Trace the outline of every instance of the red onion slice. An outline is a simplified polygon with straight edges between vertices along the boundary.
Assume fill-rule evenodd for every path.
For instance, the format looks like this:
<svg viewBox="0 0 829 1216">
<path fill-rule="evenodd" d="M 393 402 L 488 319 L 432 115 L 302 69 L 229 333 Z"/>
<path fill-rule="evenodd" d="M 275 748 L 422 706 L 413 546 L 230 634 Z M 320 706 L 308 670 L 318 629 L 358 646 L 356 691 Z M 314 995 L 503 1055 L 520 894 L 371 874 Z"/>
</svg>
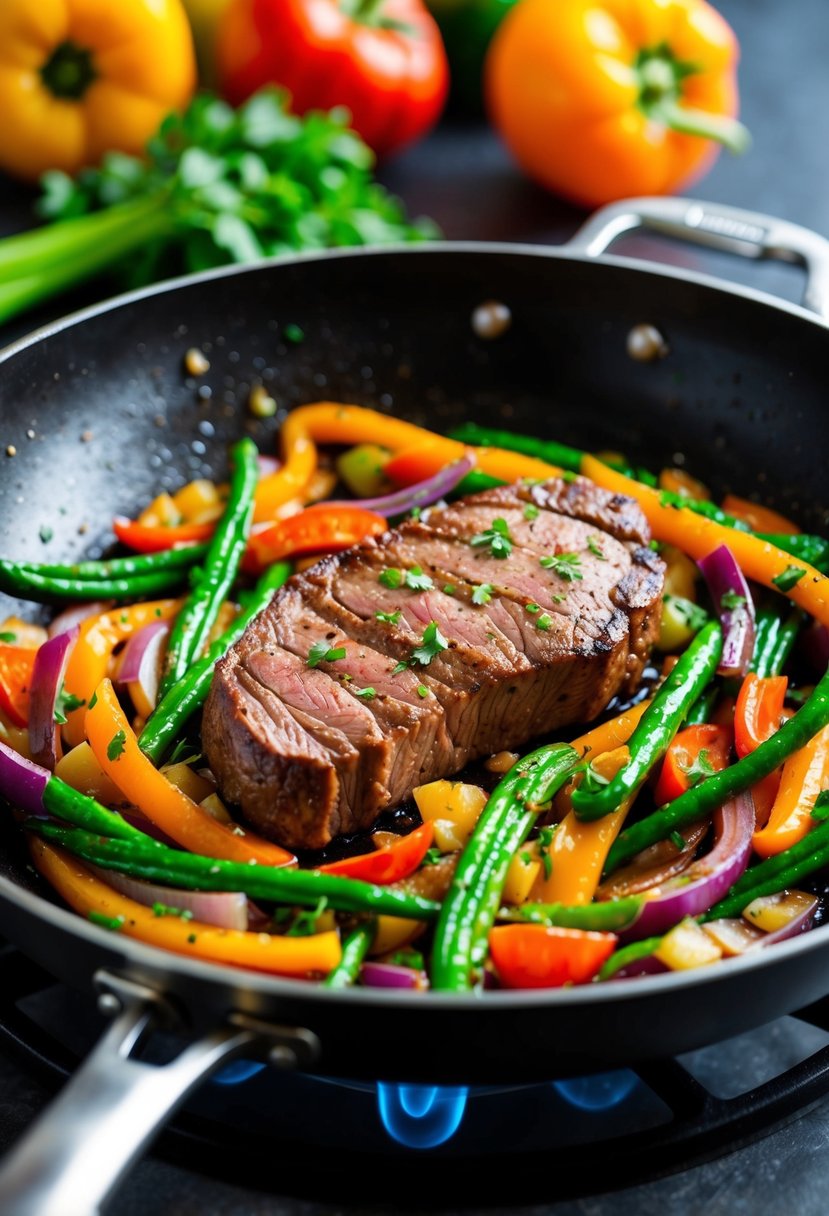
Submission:
<svg viewBox="0 0 829 1216">
<path fill-rule="evenodd" d="M 463 478 L 476 464 L 474 453 L 468 453 L 463 457 L 450 464 L 433 476 L 419 483 L 380 497 L 359 500 L 333 501 L 326 504 L 331 507 L 343 506 L 360 507 L 388 517 L 406 514 L 415 508 L 428 506 L 449 494 Z"/>
<path fill-rule="evenodd" d="M 119 872 L 90 865 L 89 869 L 104 882 L 123 895 L 147 907 L 161 904 L 165 908 L 193 914 L 189 919 L 223 928 L 244 931 L 248 929 L 248 917 L 247 896 L 238 892 L 209 892 L 191 891 L 167 887 L 131 877 Z"/>
<path fill-rule="evenodd" d="M 105 612 L 113 605 L 114 601 L 91 601 L 70 606 L 54 617 L 48 627 L 47 633 L 50 638 L 67 631 L 80 624 L 90 617 L 99 615 Z"/>
<path fill-rule="evenodd" d="M 360 975 L 361 981 L 364 985 L 372 987 L 400 989 L 422 989 L 428 987 L 428 982 L 424 972 L 408 967 L 395 964 L 368 961 L 362 965 Z"/>
<path fill-rule="evenodd" d="M 719 674 L 725 676 L 744 676 L 748 671 L 754 648 L 755 636 L 755 614 L 753 601 L 748 584 L 731 550 L 724 544 L 702 558 L 697 563 L 704 576 L 716 610 L 720 618 L 724 636 L 722 657 L 718 669 Z"/>
<path fill-rule="evenodd" d="M 794 937 L 811 928 L 819 903 L 818 897 L 808 893 L 791 890 L 759 898 L 748 905 L 742 912 L 749 925 L 753 923 L 750 913 L 751 908 L 762 903 L 785 906 L 787 900 L 793 907 L 792 914 L 782 926 L 766 933 L 756 945 L 764 947 Z"/>
<path fill-rule="evenodd" d="M 32 757 L 50 771 L 54 770 L 59 755 L 59 727 L 56 721 L 56 709 L 70 655 L 79 634 L 79 625 L 75 625 L 52 637 L 39 647 L 34 662 L 30 695 L 29 722 L 29 745 Z"/>
<path fill-rule="evenodd" d="M 714 815 L 716 841 L 711 851 L 697 861 L 682 875 L 653 890 L 659 892 L 649 899 L 647 891 L 640 913 L 634 924 L 618 934 L 621 941 L 637 940 L 662 934 L 685 918 L 698 916 L 720 900 L 746 869 L 751 853 L 751 841 L 754 828 L 754 805 L 750 793 L 744 792 L 724 804 Z"/>
<path fill-rule="evenodd" d="M 42 800 L 44 791 L 51 775 L 46 768 L 22 756 L 0 740 L 0 794 L 13 806 L 25 812 L 42 817 L 44 813 Z"/>
<path fill-rule="evenodd" d="M 146 625 L 129 638 L 124 651 L 118 674 L 118 684 L 122 686 L 129 684 L 138 686 L 137 691 L 144 704 L 136 704 L 139 713 L 148 714 L 157 705 L 162 653 L 166 645 L 171 623 L 165 620 L 157 620 Z"/>
<path fill-rule="evenodd" d="M 652 953 L 641 958 L 634 960 L 614 973 L 610 978 L 611 982 L 617 980 L 634 978 L 649 975 L 665 973 L 670 969 Z"/>
</svg>

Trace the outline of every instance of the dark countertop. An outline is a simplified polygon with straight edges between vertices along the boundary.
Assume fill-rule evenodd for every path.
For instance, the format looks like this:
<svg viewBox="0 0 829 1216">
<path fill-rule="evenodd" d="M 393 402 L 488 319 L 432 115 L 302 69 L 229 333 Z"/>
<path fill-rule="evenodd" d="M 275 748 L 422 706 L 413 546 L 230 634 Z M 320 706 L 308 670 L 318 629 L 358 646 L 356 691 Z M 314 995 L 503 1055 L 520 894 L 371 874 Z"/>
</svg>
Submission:
<svg viewBox="0 0 829 1216">
<path fill-rule="evenodd" d="M 710 174 L 689 191 L 694 197 L 742 206 L 794 221 L 829 237 L 829 158 L 826 154 L 825 122 L 829 107 L 829 73 L 825 67 L 829 41 L 829 8 L 824 0 L 721 0 L 719 7 L 734 27 L 743 48 L 741 75 L 742 117 L 755 137 L 752 150 L 740 161 L 722 153 Z M 550 1203 L 521 1207 L 520 1179 L 510 1214 L 570 1216 L 721 1214 L 798 1212 L 802 1216 L 822 1216 L 829 1177 L 829 1102 L 825 1101 L 812 1112 L 740 1152 L 649 1185 L 557 1204 L 555 1178 L 550 1178 Z M 482 125 L 451 118 L 423 143 L 382 168 L 382 179 L 404 199 L 411 213 L 434 216 L 447 237 L 556 243 L 569 239 L 585 215 L 544 193 L 520 176 L 496 138 Z M 119 1192 L 112 1209 L 122 1216 L 175 1216 L 208 1212 L 213 1216 L 323 1216 L 368 1209 L 280 1197 L 277 1165 L 272 1195 L 211 1181 L 150 1156 L 137 1166 Z M 13 1060 L 0 1055 L 0 1147 L 10 1144 L 48 1099 L 48 1091 Z M 684 261 L 799 299 L 803 277 L 789 268 L 765 268 L 722 257 L 699 261 L 696 253 L 682 256 Z M 0 181 L 0 232 L 23 228 L 28 221 L 30 194 Z M 0 332 L 0 343 L 26 331 L 33 323 L 65 311 L 58 305 Z M 482 1210 L 486 1179 L 470 1180 L 469 1212 Z M 597 1159 L 594 1189 L 612 1186 Z M 94 300 L 94 289 L 86 289 L 80 299 Z"/>
</svg>

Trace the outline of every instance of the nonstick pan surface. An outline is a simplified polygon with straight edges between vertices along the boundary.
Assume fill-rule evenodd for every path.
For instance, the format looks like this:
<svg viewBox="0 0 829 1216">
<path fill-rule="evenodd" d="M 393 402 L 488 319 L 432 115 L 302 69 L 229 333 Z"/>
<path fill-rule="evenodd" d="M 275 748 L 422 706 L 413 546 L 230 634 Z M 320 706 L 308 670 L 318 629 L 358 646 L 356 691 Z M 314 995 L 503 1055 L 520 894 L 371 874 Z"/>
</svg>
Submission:
<svg viewBox="0 0 829 1216">
<path fill-rule="evenodd" d="M 464 419 L 495 423 L 588 447 L 618 449 L 651 467 L 684 460 L 713 490 L 758 495 L 812 529 L 826 528 L 829 504 L 825 481 L 825 379 L 829 341 L 826 322 L 805 309 L 697 276 L 574 250 L 446 244 L 429 247 L 323 255 L 179 281 L 87 311 L 23 340 L 0 357 L 1 446 L 17 449 L 0 467 L 0 548 L 7 556 L 57 560 L 98 553 L 112 544 L 107 523 L 115 513 L 134 515 L 153 495 L 200 475 L 224 475 L 228 442 L 245 431 L 271 451 L 277 422 L 254 422 L 245 407 L 251 384 L 264 382 L 283 409 L 322 397 L 386 409 L 441 431 Z M 330 993 L 302 984 L 194 962 L 106 933 L 54 904 L 33 875 L 7 816 L 0 841 L 0 901 L 4 934 L 60 978 L 84 987 L 103 969 L 167 993 L 194 1034 L 224 1023 L 233 1011 L 314 1032 L 317 1071 L 331 1075 L 439 1082 L 489 1082 L 556 1076 L 676 1053 L 740 1032 L 823 996 L 829 989 L 829 926 L 757 955 L 694 972 L 554 992 L 494 993 L 480 997 L 425 994 L 413 998 L 380 991 Z M 626 335 L 642 321 L 657 326 L 669 349 L 664 358 L 643 364 L 627 355 Z M 506 303 L 512 324 L 496 341 L 478 338 L 469 321 L 474 308 L 486 299 Z M 191 345 L 207 352 L 211 370 L 197 381 L 186 377 L 182 357 Z M 285 326 L 299 326 L 305 337 L 297 344 L 285 340 Z M 0 617 L 21 605 L 0 599 Z"/>
</svg>

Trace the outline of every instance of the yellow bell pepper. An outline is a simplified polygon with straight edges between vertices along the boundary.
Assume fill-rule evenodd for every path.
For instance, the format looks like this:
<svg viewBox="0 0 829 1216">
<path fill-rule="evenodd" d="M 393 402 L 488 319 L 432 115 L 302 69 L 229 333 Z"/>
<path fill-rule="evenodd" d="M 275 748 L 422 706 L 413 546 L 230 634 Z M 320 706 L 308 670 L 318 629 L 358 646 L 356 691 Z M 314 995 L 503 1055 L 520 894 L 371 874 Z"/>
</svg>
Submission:
<svg viewBox="0 0 829 1216">
<path fill-rule="evenodd" d="M 15 176 L 34 182 L 47 169 L 59 169 L 71 174 L 98 162 L 106 151 L 114 149 L 138 155 L 167 113 L 185 106 L 196 85 L 196 69 L 192 35 L 181 0 L 1 0 L 0 15 L 0 168 Z"/>
</svg>

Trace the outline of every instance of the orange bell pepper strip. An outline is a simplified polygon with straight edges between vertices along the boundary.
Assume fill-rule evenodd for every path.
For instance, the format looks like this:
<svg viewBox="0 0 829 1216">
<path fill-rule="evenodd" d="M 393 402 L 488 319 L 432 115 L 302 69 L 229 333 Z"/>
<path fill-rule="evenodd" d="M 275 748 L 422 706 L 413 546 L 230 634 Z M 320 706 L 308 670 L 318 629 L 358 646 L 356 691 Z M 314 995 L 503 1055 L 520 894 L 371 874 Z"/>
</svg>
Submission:
<svg viewBox="0 0 829 1216">
<path fill-rule="evenodd" d="M 284 462 L 276 472 L 260 477 L 255 494 L 254 523 L 273 519 L 279 507 L 294 498 L 301 497 L 311 482 L 317 469 L 317 450 L 306 416 L 302 411 L 308 407 L 300 407 L 289 413 L 281 428 L 279 438 Z"/>
<path fill-rule="evenodd" d="M 353 878 L 380 885 L 385 885 L 402 880 L 417 870 L 434 839 L 434 825 L 432 821 L 428 821 L 396 842 L 368 853 L 355 856 L 317 867 L 321 872 Z"/>
<path fill-rule="evenodd" d="M 279 867 L 292 864 L 296 859 L 283 849 L 238 826 L 229 827 L 217 820 L 165 777 L 144 754 L 108 679 L 102 679 L 84 719 L 86 736 L 98 764 L 129 801 L 176 843 L 189 851 L 217 858 Z"/>
<path fill-rule="evenodd" d="M 133 550 L 142 553 L 159 552 L 185 545 L 206 541 L 212 536 L 215 529 L 215 523 L 185 523 L 174 525 L 148 525 L 116 515 L 112 524 L 112 530 L 121 543 Z"/>
<path fill-rule="evenodd" d="M 600 819 L 590 822 L 581 822 L 572 811 L 567 813 L 554 832 L 548 853 L 551 864 L 549 875 L 533 888 L 531 895 L 533 902 L 579 904 L 589 903 L 593 899 L 609 850 L 620 830 L 633 799 L 628 799 L 616 811 Z M 618 749 L 628 742 L 650 701 L 646 700 L 574 740 L 571 745 L 581 754 L 591 753 L 595 756 Z"/>
<path fill-rule="evenodd" d="M 733 739 L 733 731 L 730 726 L 713 723 L 703 723 L 686 727 L 677 733 L 665 753 L 654 791 L 654 801 L 657 806 L 662 806 L 678 797 L 694 784 L 694 770 L 698 771 L 698 780 L 728 767 Z"/>
<path fill-rule="evenodd" d="M 37 648 L 14 645 L 0 644 L 0 709 L 16 727 L 24 727 L 28 724 L 30 688 Z"/>
<path fill-rule="evenodd" d="M 772 807 L 768 822 L 765 827 L 753 834 L 752 842 L 755 853 L 764 858 L 780 853 L 803 839 L 814 825 L 812 810 L 821 791 L 829 786 L 829 726 L 822 728 L 806 746 L 791 756 L 783 765 L 779 790 Z"/>
<path fill-rule="evenodd" d="M 276 561 L 286 558 L 297 558 L 313 554 L 337 552 L 349 547 L 368 537 L 382 534 L 389 527 L 384 517 L 374 512 L 356 506 L 319 504 L 307 508 L 296 514 L 251 533 L 242 566 L 247 573 L 260 573 Z"/>
<path fill-rule="evenodd" d="M 722 501 L 721 507 L 724 512 L 746 523 L 752 531 L 776 534 L 798 534 L 801 530 L 790 519 L 770 508 L 729 493 Z"/>
<path fill-rule="evenodd" d="M 786 596 L 824 625 L 829 625 L 829 579 L 808 563 L 792 557 L 779 548 L 749 533 L 738 531 L 696 514 L 687 508 L 663 505 L 659 491 L 637 482 L 610 468 L 588 454 L 582 458 L 581 472 L 597 485 L 633 498 L 639 503 L 657 540 L 671 543 L 697 561 L 724 543 L 729 547 L 745 576 L 773 590 L 781 591 L 774 579 L 782 580 Z M 798 580 L 792 584 L 789 577 L 794 573 Z"/>
<path fill-rule="evenodd" d="M 513 924 L 493 927 L 489 935 L 490 956 L 502 985 L 507 988 L 518 989 L 560 987 L 566 984 L 582 984 L 591 980 L 614 950 L 618 939 L 615 934 L 569 929 L 532 924 Z"/>
<path fill-rule="evenodd" d="M 93 920 L 100 918 L 115 932 L 182 955 L 287 976 L 312 979 L 327 974 L 341 959 L 340 935 L 336 930 L 296 937 L 228 929 L 176 916 L 157 916 L 153 910 L 117 892 L 90 870 L 64 851 L 37 839 L 31 839 L 30 846 L 32 859 L 36 868 L 75 912 Z"/>
<path fill-rule="evenodd" d="M 762 678 L 752 672 L 743 679 L 736 701 L 734 715 L 735 747 L 738 757 L 748 755 L 778 730 L 788 713 L 783 704 L 789 680 L 784 676 Z M 766 824 L 779 790 L 782 772 L 782 765 L 753 786 L 751 790 L 754 803 L 756 824 L 759 829 Z"/>
<path fill-rule="evenodd" d="M 88 618 L 81 623 L 79 636 L 70 656 L 65 675 L 64 690 L 81 701 L 79 708 L 67 712 L 67 721 L 62 730 L 67 742 L 74 747 L 84 740 L 84 717 L 88 703 L 108 669 L 115 647 L 144 626 L 156 620 L 166 620 L 175 615 L 181 604 L 181 600 L 168 599 L 137 604 L 113 609 L 105 613 Z"/>
<path fill-rule="evenodd" d="M 6 120 L 0 132 L 0 168 L 34 183 L 45 170 L 60 169 L 73 176 L 82 168 L 96 164 L 111 149 L 139 156 L 167 113 L 184 107 L 196 85 L 196 67 L 193 43 L 184 7 L 178 0 L 119 0 L 115 3 L 102 3 L 98 0 L 40 0 L 4 0 L 0 7 L 0 111 Z"/>
</svg>

